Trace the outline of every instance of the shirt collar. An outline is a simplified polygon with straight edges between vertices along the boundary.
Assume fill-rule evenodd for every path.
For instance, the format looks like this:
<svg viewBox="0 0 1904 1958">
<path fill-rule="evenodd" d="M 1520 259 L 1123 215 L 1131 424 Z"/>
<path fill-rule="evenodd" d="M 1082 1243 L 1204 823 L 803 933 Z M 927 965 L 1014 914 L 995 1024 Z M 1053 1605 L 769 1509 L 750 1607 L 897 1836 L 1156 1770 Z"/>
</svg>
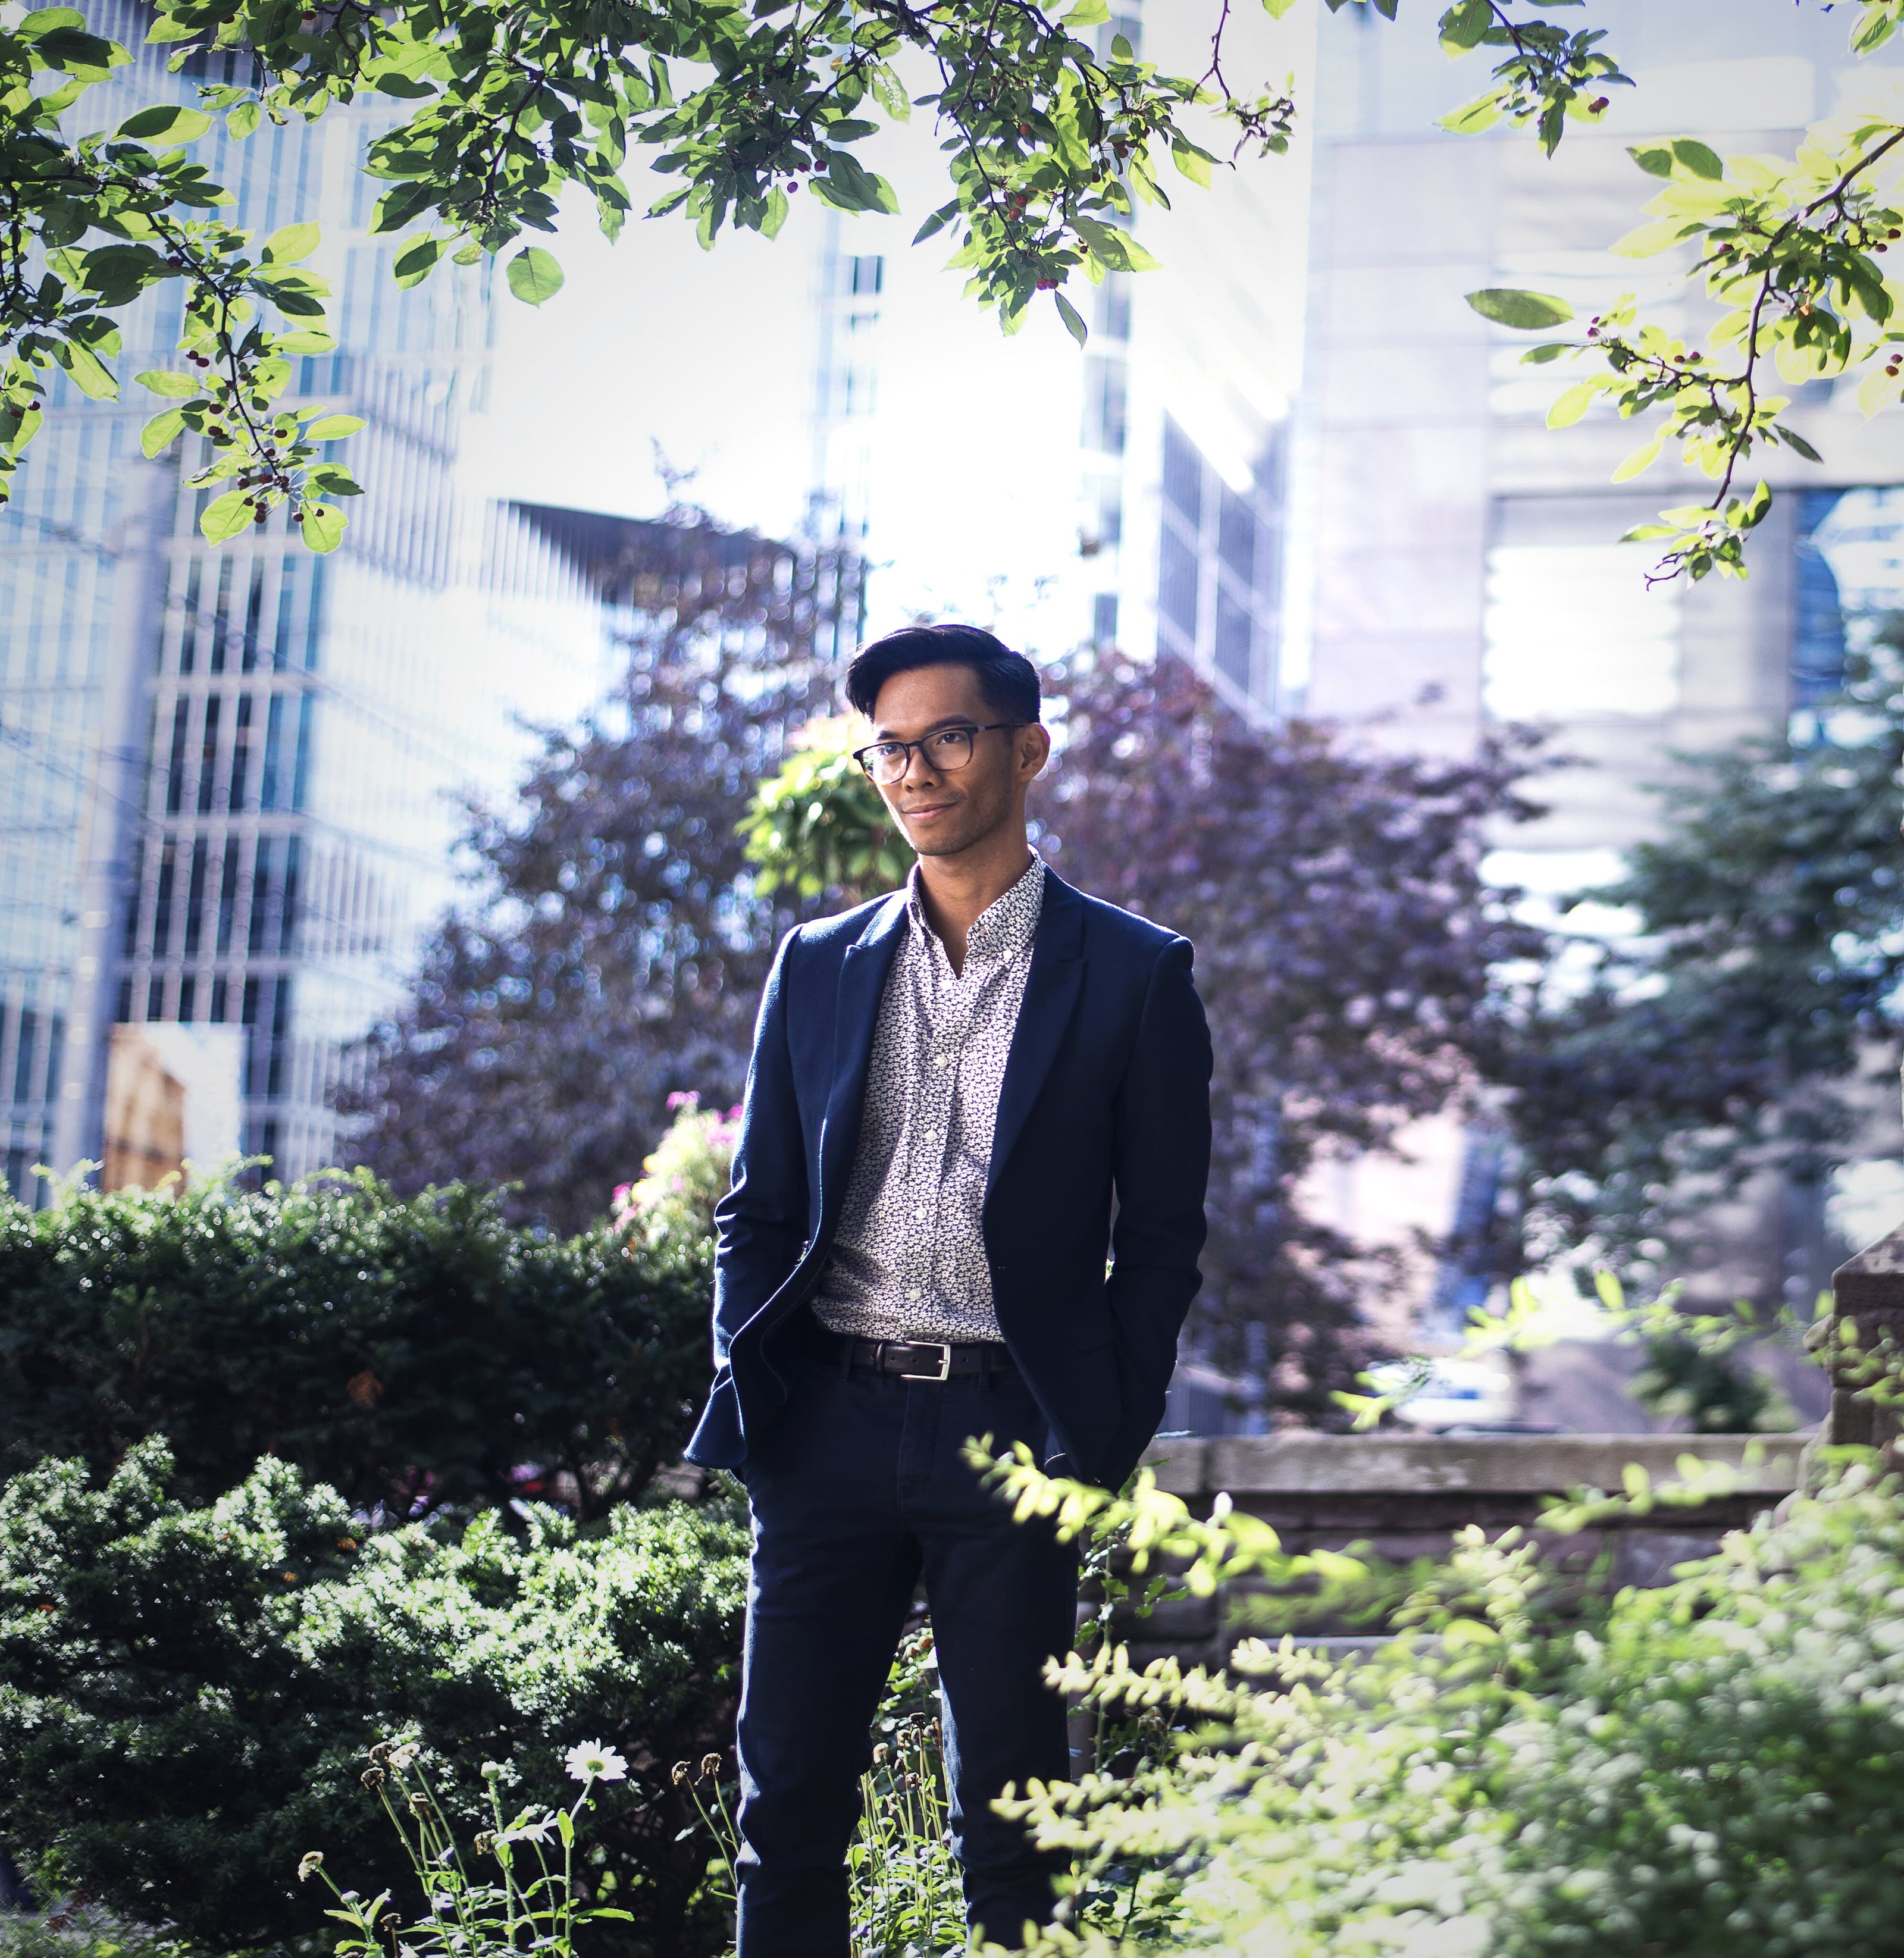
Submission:
<svg viewBox="0 0 1904 1958">
<path fill-rule="evenodd" d="M 988 962 L 1009 957 L 1022 949 L 1031 939 L 1041 915 L 1046 869 L 1042 858 L 1034 853 L 1031 863 L 1019 879 L 974 920 L 967 934 L 967 958 Z M 908 913 L 914 930 L 936 948 L 939 943 L 926 917 L 920 896 L 919 873 L 915 864 L 908 879 Z"/>
</svg>

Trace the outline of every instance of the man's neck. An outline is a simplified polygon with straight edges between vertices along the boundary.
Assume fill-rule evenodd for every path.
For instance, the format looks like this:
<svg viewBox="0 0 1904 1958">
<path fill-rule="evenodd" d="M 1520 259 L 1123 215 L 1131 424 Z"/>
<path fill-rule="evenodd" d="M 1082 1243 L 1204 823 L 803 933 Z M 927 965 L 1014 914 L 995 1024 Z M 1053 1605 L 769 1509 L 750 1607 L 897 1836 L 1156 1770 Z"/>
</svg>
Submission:
<svg viewBox="0 0 1904 1958">
<path fill-rule="evenodd" d="M 1034 857 L 1022 828 L 1000 841 L 991 840 L 952 857 L 921 857 L 918 862 L 918 893 L 927 922 L 943 945 L 955 974 L 962 970 L 969 929 L 977 919 L 1017 882 L 1030 867 Z"/>
</svg>

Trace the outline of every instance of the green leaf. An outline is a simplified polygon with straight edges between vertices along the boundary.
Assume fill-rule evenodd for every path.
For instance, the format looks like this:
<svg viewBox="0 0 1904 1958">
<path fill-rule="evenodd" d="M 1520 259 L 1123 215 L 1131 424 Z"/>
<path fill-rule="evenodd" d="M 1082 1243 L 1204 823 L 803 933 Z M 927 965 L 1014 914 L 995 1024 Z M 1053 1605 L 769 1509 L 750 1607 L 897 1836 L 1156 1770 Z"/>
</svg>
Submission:
<svg viewBox="0 0 1904 1958">
<path fill-rule="evenodd" d="M 1060 315 L 1068 331 L 1081 348 L 1085 345 L 1088 337 L 1088 328 L 1082 316 L 1061 292 L 1054 292 L 1053 296 Z"/>
<path fill-rule="evenodd" d="M 1725 176 L 1725 163 L 1721 157 L 1705 144 L 1691 138 L 1674 138 L 1670 146 L 1675 160 L 1693 176 L 1707 181 L 1721 181 Z"/>
<path fill-rule="evenodd" d="M 313 553 L 326 553 L 337 548 L 348 521 L 345 514 L 332 504 L 306 499 L 300 506 L 299 522 L 304 543 Z"/>
<path fill-rule="evenodd" d="M 1662 429 L 1656 436 L 1628 455 L 1615 470 L 1611 480 L 1616 483 L 1623 483 L 1640 475 L 1656 461 L 1665 441 L 1667 431 Z"/>
<path fill-rule="evenodd" d="M 393 274 L 400 287 L 408 289 L 420 283 L 429 275 L 445 249 L 442 242 L 426 236 L 411 242 L 398 256 L 393 264 Z"/>
<path fill-rule="evenodd" d="M 116 379 L 88 347 L 69 341 L 59 343 L 54 356 L 77 387 L 90 398 L 104 400 L 117 399 L 119 391 Z"/>
<path fill-rule="evenodd" d="M 1547 426 L 1556 429 L 1574 425 L 1583 417 L 1599 391 L 1595 380 L 1586 380 L 1575 384 L 1560 394 L 1551 407 L 1547 417 Z"/>
<path fill-rule="evenodd" d="M 1180 138 L 1171 143 L 1172 157 L 1180 172 L 1201 187 L 1209 188 L 1212 182 L 1212 164 L 1209 154 Z"/>
<path fill-rule="evenodd" d="M 889 118 L 898 123 L 909 121 L 911 103 L 901 79 L 892 68 L 882 63 L 873 65 L 867 76 L 873 97 Z"/>
<path fill-rule="evenodd" d="M 254 525 L 253 511 L 247 499 L 249 493 L 233 489 L 211 500 L 200 520 L 200 531 L 208 541 L 215 545 L 243 534 Z"/>
<path fill-rule="evenodd" d="M 1263 0 L 1265 8 L 1272 19 L 1281 19 L 1297 3 L 1297 0 Z"/>
<path fill-rule="evenodd" d="M 226 125 L 228 135 L 234 140 L 243 141 L 256 131 L 262 119 L 260 105 L 254 100 L 236 104 L 227 115 Z"/>
<path fill-rule="evenodd" d="M 337 344 L 334 336 L 325 329 L 303 329 L 277 335 L 273 343 L 278 351 L 288 355 L 318 356 L 334 351 Z"/>
<path fill-rule="evenodd" d="M 1575 350 L 1571 343 L 1548 342 L 1527 350 L 1521 356 L 1521 364 L 1547 364 Z"/>
<path fill-rule="evenodd" d="M 287 225 L 274 232 L 263 246 L 261 255 L 264 263 L 280 267 L 295 265 L 309 258 L 321 242 L 321 230 L 318 223 L 306 222 Z"/>
<path fill-rule="evenodd" d="M 1674 159 L 1671 148 L 1666 145 L 1649 144 L 1630 147 L 1627 152 L 1642 170 L 1658 178 L 1668 179 L 1671 176 Z"/>
<path fill-rule="evenodd" d="M 265 293 L 288 317 L 322 319 L 325 311 L 322 299 L 306 291 L 294 287 L 279 286 L 266 279 L 258 278 L 252 281 L 255 289 Z"/>
<path fill-rule="evenodd" d="M 1439 23 L 1440 45 L 1450 59 L 1459 59 L 1480 45 L 1492 23 L 1492 12 L 1487 0 L 1459 0 L 1459 4 L 1449 7 Z"/>
<path fill-rule="evenodd" d="M 155 252 L 145 245 L 122 245 L 99 247 L 84 255 L 81 282 L 113 306 L 128 303 L 150 284 L 176 274 Z"/>
<path fill-rule="evenodd" d="M 827 176 L 812 180 L 813 190 L 825 201 L 844 211 L 882 211 L 895 214 L 898 208 L 896 195 L 885 180 L 866 170 L 847 150 L 836 149 L 831 151 Z"/>
<path fill-rule="evenodd" d="M 942 229 L 958 215 L 961 208 L 955 198 L 934 211 L 927 217 L 916 232 L 911 242 L 916 245 L 928 239 Z"/>
<path fill-rule="evenodd" d="M 185 427 L 183 411 L 176 407 L 163 410 L 146 422 L 141 432 L 141 444 L 143 454 L 148 458 L 156 458 L 175 439 Z"/>
<path fill-rule="evenodd" d="M 403 230 L 417 216 L 433 204 L 437 193 L 436 187 L 426 180 L 402 182 L 382 196 L 375 207 L 371 230 L 374 234 Z"/>
<path fill-rule="evenodd" d="M 307 472 L 308 483 L 312 489 L 328 494 L 341 496 L 357 496 L 365 493 L 361 487 L 343 467 L 332 464 L 318 464 Z"/>
<path fill-rule="evenodd" d="M 553 256 L 539 246 L 526 246 L 510 261 L 507 268 L 507 282 L 513 295 L 523 302 L 539 307 L 559 291 L 565 281 L 562 272 Z"/>
<path fill-rule="evenodd" d="M 130 63 L 128 52 L 116 43 L 63 26 L 43 34 L 36 44 L 36 52 L 46 65 L 81 80 L 95 81 L 105 79 L 113 68 Z"/>
<path fill-rule="evenodd" d="M 74 9 L 65 8 L 46 8 L 30 11 L 12 31 L 21 39 L 34 42 L 59 28 L 83 30 L 86 24 L 84 16 Z"/>
<path fill-rule="evenodd" d="M 360 432 L 367 425 L 364 419 L 349 414 L 339 413 L 325 416 L 312 423 L 304 432 L 306 439 L 318 442 L 341 439 Z"/>
<path fill-rule="evenodd" d="M 1522 330 L 1536 330 L 1564 323 L 1574 317 L 1573 308 L 1563 300 L 1551 296 L 1521 290 L 1490 288 L 1466 294 L 1467 303 L 1479 315 L 1499 325 Z"/>
<path fill-rule="evenodd" d="M 1823 458 L 1810 442 L 1789 427 L 1782 424 L 1775 424 L 1773 432 L 1777 437 L 1804 458 L 1815 463 L 1822 463 Z"/>
<path fill-rule="evenodd" d="M 1078 3 L 1062 17 L 1063 26 L 1075 30 L 1107 23 L 1111 17 L 1107 0 L 1078 0 Z"/>
<path fill-rule="evenodd" d="M 1616 241 L 1609 249 L 1615 255 L 1636 257 L 1650 256 L 1668 249 L 1700 229 L 1696 221 L 1679 217 L 1668 217 L 1640 226 Z"/>
<path fill-rule="evenodd" d="M 1491 93 L 1476 98 L 1439 119 L 1437 126 L 1458 134 L 1480 133 L 1492 127 L 1500 119 L 1496 93 Z"/>
<path fill-rule="evenodd" d="M 175 398 L 187 398 L 200 392 L 202 384 L 196 375 L 166 370 L 152 370 L 135 375 L 135 381 L 159 396 Z"/>
<path fill-rule="evenodd" d="M 211 128 L 213 118 L 201 111 L 176 105 L 158 105 L 139 111 L 122 124 L 116 133 L 119 138 L 138 142 L 147 147 L 160 149 L 177 147 L 194 141 Z"/>
</svg>

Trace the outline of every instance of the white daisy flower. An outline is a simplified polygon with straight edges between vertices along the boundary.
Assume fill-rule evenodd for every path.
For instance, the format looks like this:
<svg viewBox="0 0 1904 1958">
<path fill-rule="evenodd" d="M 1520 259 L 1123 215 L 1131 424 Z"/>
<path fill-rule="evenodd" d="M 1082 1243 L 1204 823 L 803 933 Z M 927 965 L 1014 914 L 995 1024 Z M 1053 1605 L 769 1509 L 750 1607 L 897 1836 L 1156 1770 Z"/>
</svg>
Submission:
<svg viewBox="0 0 1904 1958">
<path fill-rule="evenodd" d="M 626 1778 L 627 1761 L 614 1749 L 596 1741 L 572 1746 L 565 1755 L 566 1771 L 570 1778 L 585 1782 L 597 1779 L 613 1782 Z"/>
</svg>

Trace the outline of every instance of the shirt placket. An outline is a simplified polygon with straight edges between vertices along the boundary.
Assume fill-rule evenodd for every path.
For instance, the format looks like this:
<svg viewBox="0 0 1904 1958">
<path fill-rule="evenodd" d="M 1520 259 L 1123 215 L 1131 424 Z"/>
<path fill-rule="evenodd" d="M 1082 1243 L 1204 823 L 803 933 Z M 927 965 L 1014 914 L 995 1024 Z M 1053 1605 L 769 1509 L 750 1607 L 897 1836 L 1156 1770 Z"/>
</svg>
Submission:
<svg viewBox="0 0 1904 1958">
<path fill-rule="evenodd" d="M 950 1133 L 956 1064 L 941 1038 L 949 993 L 958 984 L 938 942 L 928 936 L 924 939 L 925 964 L 917 1037 L 921 1053 L 920 1110 L 908 1156 L 905 1202 L 914 1255 L 908 1262 L 914 1276 L 907 1286 L 907 1302 L 915 1307 L 924 1303 L 928 1287 L 936 1293 L 939 1286 L 937 1242 L 944 1172 Z"/>
<path fill-rule="evenodd" d="M 977 1025 L 979 1000 L 991 973 L 990 962 L 974 958 L 969 952 L 960 973 L 952 974 L 948 961 L 939 976 L 942 982 L 933 1034 L 930 1071 L 935 1078 L 942 1110 L 942 1140 L 931 1177 L 929 1266 L 933 1290 L 942 1296 L 955 1273 L 946 1270 L 947 1237 L 942 1224 L 952 1149 L 960 1145 L 958 1119 L 962 1066 Z"/>
</svg>

